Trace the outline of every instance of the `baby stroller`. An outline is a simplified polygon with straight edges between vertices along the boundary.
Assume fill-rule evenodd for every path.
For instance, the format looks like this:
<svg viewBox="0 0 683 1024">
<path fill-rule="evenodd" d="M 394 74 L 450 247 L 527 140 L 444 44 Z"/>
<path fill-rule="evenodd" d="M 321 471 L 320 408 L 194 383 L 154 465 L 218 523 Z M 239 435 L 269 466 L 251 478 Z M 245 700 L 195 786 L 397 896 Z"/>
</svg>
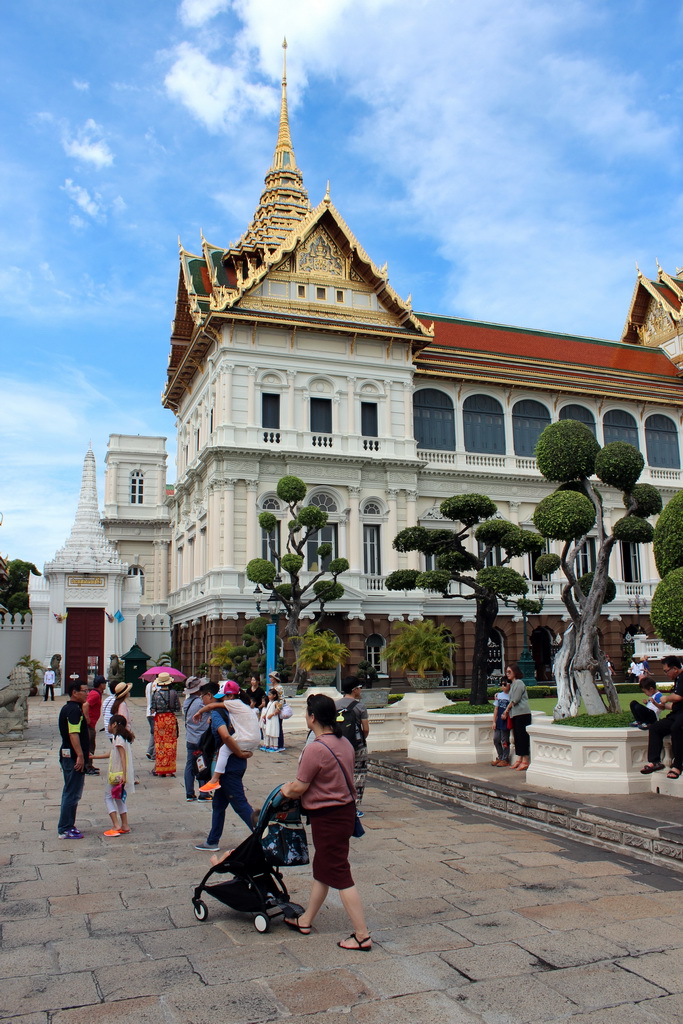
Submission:
<svg viewBox="0 0 683 1024">
<path fill-rule="evenodd" d="M 266 798 L 253 832 L 219 864 L 211 867 L 195 890 L 192 899 L 195 916 L 200 922 L 208 918 L 208 908 L 201 896 L 205 892 L 234 910 L 252 914 L 255 929 L 263 934 L 269 930 L 271 919 L 280 916 L 299 917 L 305 908 L 291 901 L 279 867 L 308 864 L 308 849 L 298 801 L 282 798 L 279 785 Z M 216 873 L 233 875 L 232 879 L 207 885 L 208 880 Z"/>
</svg>

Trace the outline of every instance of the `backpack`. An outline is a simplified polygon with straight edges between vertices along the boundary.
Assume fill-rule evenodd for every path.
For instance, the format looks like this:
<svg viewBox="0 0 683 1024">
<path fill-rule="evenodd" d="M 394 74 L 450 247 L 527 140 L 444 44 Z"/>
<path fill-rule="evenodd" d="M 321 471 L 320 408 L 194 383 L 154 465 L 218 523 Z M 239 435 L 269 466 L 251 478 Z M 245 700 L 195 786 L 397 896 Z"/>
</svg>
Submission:
<svg viewBox="0 0 683 1024">
<path fill-rule="evenodd" d="M 211 778 L 213 761 L 217 753 L 216 741 L 214 735 L 213 729 L 210 725 L 199 741 L 197 749 L 193 751 L 194 763 L 194 773 L 198 780 L 203 782 L 207 781 Z M 231 727 L 229 719 L 224 717 L 220 709 L 219 712 L 230 732 Z"/>
<path fill-rule="evenodd" d="M 255 710 L 238 700 L 229 700 L 226 709 L 230 719 L 228 730 L 242 749 L 246 751 L 258 748 L 261 742 L 261 735 L 258 716 Z"/>
<path fill-rule="evenodd" d="M 179 702 L 177 692 L 166 687 L 162 688 L 160 686 L 152 695 L 150 703 L 150 710 L 154 713 L 162 713 L 170 711 L 174 712 L 179 709 Z"/>
<path fill-rule="evenodd" d="M 338 709 L 337 712 L 336 723 L 341 727 L 341 735 L 345 737 L 352 745 L 356 750 L 364 746 L 365 742 L 360 723 L 360 717 L 354 712 L 360 701 L 354 700 L 347 707 Z"/>
</svg>

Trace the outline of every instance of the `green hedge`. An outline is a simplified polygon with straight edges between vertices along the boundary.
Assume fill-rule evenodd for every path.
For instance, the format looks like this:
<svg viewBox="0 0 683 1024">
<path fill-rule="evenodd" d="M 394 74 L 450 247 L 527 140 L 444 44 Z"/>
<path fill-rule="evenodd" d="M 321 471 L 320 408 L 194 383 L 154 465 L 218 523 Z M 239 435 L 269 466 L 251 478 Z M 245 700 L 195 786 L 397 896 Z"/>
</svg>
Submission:
<svg viewBox="0 0 683 1024">
<path fill-rule="evenodd" d="M 459 702 L 457 703 L 448 705 L 438 709 L 434 709 L 429 713 L 462 714 L 482 714 L 486 713 L 490 714 L 492 711 L 491 705 L 472 705 L 466 702 Z"/>
<path fill-rule="evenodd" d="M 557 692 L 555 687 L 547 685 L 535 685 L 527 687 L 527 696 L 534 699 L 557 696 Z M 470 690 L 462 688 L 443 690 L 445 696 L 452 701 L 469 701 Z M 501 686 L 487 687 L 487 696 L 490 698 L 494 697 L 496 693 L 500 692 Z"/>
<path fill-rule="evenodd" d="M 388 704 L 391 705 L 396 703 L 403 699 L 404 694 L 390 694 L 388 697 Z"/>
<path fill-rule="evenodd" d="M 608 713 L 601 715 L 591 715 L 585 714 L 570 718 L 560 720 L 553 723 L 554 724 L 576 727 L 597 728 L 621 728 L 630 726 L 633 718 L 630 712 L 615 713 L 617 714 Z"/>
</svg>

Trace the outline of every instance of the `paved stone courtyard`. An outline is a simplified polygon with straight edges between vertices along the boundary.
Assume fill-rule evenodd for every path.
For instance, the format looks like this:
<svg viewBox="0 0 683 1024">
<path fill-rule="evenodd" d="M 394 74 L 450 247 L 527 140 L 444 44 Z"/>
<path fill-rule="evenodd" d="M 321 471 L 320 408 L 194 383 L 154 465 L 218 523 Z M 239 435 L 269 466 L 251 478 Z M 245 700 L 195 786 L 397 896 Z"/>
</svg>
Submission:
<svg viewBox="0 0 683 1024">
<path fill-rule="evenodd" d="M 247 1024 L 281 1020 L 296 1024 L 414 1024 L 514 1024 L 570 1020 L 575 1024 L 665 1024 L 683 1021 L 683 876 L 457 807 L 444 806 L 371 781 L 365 795 L 365 838 L 353 842 L 353 869 L 366 906 L 375 945 L 372 954 L 344 953 L 335 945 L 349 930 L 336 893 L 320 914 L 312 937 L 299 936 L 275 920 L 269 934 L 257 934 L 251 921 L 208 897 L 209 921 L 196 923 L 189 896 L 208 865 L 208 856 L 192 848 L 208 832 L 209 805 L 185 803 L 182 779 L 154 779 L 139 748 L 136 761 L 141 782 L 130 802 L 131 836 L 107 839 L 102 778 L 88 777 L 77 823 L 87 834 L 82 841 L 58 841 L 55 828 L 61 789 L 55 723 L 60 704 L 31 700 L 31 728 L 24 744 L 1 748 L 0 923 L 0 1016 L 22 1024 L 120 1024 Z M 245 776 L 251 801 L 258 804 L 276 783 L 294 776 L 298 743 L 282 755 L 255 754 Z M 310 874 L 307 867 L 284 872 L 292 898 L 305 903 Z M 245 834 L 242 825 L 229 810 L 223 848 L 233 845 Z M 142 741 L 146 726 L 142 701 L 133 701 L 133 718 Z"/>
</svg>

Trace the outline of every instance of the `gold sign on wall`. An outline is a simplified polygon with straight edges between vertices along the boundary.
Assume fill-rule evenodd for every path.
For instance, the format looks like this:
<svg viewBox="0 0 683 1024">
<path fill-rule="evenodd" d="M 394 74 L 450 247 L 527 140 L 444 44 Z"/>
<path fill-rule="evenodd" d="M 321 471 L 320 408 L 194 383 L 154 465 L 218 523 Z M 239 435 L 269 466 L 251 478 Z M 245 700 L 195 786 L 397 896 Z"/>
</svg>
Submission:
<svg viewBox="0 0 683 1024">
<path fill-rule="evenodd" d="M 106 578 L 101 576 L 95 576 L 91 577 L 85 576 L 67 576 L 66 586 L 71 588 L 88 587 L 93 587 L 106 588 Z"/>
</svg>

